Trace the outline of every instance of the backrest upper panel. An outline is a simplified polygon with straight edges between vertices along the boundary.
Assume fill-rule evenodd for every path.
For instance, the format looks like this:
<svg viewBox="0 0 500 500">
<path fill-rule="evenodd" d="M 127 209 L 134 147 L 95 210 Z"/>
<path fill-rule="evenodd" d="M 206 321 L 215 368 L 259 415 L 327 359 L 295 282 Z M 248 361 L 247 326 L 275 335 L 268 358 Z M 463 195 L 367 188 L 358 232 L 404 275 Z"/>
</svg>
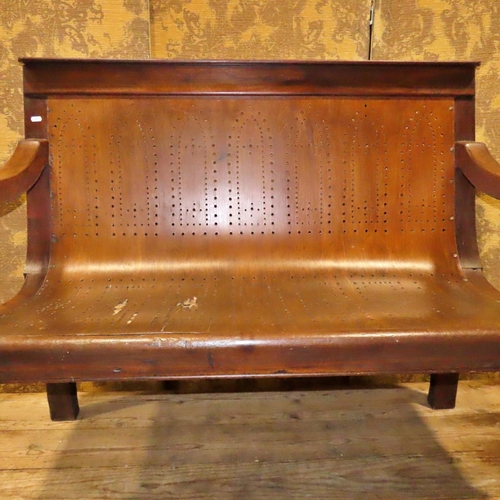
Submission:
<svg viewBox="0 0 500 500">
<path fill-rule="evenodd" d="M 442 268 L 455 251 L 453 163 L 454 119 L 453 98 L 401 97 L 384 98 L 301 96 L 227 96 L 165 96 L 49 97 L 49 128 L 52 161 L 53 239 L 52 261 L 71 267 L 72 262 L 113 263 L 133 259 L 152 264 L 177 265 L 182 262 L 290 262 L 296 260 L 319 260 L 354 266 L 368 259 L 393 262 L 413 261 Z"/>
</svg>

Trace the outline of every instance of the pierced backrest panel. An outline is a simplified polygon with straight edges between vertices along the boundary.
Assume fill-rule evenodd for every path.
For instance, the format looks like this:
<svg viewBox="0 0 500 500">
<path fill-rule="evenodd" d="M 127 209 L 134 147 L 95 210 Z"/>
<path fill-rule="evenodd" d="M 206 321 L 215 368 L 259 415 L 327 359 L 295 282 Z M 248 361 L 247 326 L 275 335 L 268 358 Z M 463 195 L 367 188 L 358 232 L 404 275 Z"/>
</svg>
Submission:
<svg viewBox="0 0 500 500">
<path fill-rule="evenodd" d="M 143 265 L 226 262 L 286 264 L 298 260 L 321 260 L 334 265 L 363 265 L 363 261 L 416 262 L 444 267 L 455 250 L 453 164 L 453 100 L 416 98 L 366 99 L 357 98 L 224 96 L 178 97 L 145 97 L 55 98 L 49 100 L 49 123 L 52 164 L 53 216 L 53 264 L 139 262 Z"/>
</svg>

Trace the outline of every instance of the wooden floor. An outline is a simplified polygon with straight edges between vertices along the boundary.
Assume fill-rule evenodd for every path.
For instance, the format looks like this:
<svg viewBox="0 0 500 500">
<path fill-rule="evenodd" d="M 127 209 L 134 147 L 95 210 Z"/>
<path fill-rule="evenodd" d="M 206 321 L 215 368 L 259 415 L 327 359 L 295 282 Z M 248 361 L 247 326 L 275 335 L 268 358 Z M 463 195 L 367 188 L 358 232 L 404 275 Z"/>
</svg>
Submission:
<svg viewBox="0 0 500 500">
<path fill-rule="evenodd" d="M 81 419 L 70 423 L 49 422 L 44 394 L 0 394 L 0 499 L 218 499 L 417 499 L 500 499 L 500 387 L 464 381 L 460 386 L 456 410 L 431 411 L 425 403 L 426 384 L 409 384 L 389 389 L 332 390 L 222 394 L 181 394 L 81 393 Z"/>
</svg>

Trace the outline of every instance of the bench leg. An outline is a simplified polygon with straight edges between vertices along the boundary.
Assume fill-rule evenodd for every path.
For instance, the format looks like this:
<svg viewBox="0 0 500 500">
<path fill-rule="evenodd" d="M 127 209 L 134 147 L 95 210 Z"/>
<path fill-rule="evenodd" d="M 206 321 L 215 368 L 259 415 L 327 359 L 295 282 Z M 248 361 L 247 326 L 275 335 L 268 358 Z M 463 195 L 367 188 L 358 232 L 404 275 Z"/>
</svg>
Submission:
<svg viewBox="0 0 500 500">
<path fill-rule="evenodd" d="M 448 373 L 444 374 L 431 374 L 430 387 L 427 400 L 432 409 L 451 409 L 455 407 L 459 376 L 459 373 Z"/>
<path fill-rule="evenodd" d="M 48 383 L 46 386 L 51 420 L 56 421 L 65 421 L 74 420 L 77 418 L 79 411 L 76 383 Z"/>
</svg>

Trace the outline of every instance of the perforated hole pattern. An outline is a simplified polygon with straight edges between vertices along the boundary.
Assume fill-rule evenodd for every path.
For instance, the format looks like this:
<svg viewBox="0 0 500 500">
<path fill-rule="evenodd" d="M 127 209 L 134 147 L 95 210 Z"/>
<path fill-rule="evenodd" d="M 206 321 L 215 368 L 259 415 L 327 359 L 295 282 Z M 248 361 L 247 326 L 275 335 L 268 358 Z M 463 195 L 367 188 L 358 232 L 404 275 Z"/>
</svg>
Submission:
<svg viewBox="0 0 500 500">
<path fill-rule="evenodd" d="M 145 260 L 210 259 L 219 256 L 265 259 L 271 257 L 302 258 L 363 259 L 368 246 L 371 258 L 420 258 L 436 260 L 444 247 L 453 251 L 453 109 L 451 100 L 400 99 L 384 100 L 327 99 L 310 97 L 282 100 L 276 97 L 162 98 L 56 99 L 50 100 L 49 125 L 51 138 L 54 242 L 65 241 L 62 260 L 67 263 L 85 247 L 91 262 L 138 256 Z M 53 259 L 59 260 L 58 246 L 54 244 Z"/>
</svg>

